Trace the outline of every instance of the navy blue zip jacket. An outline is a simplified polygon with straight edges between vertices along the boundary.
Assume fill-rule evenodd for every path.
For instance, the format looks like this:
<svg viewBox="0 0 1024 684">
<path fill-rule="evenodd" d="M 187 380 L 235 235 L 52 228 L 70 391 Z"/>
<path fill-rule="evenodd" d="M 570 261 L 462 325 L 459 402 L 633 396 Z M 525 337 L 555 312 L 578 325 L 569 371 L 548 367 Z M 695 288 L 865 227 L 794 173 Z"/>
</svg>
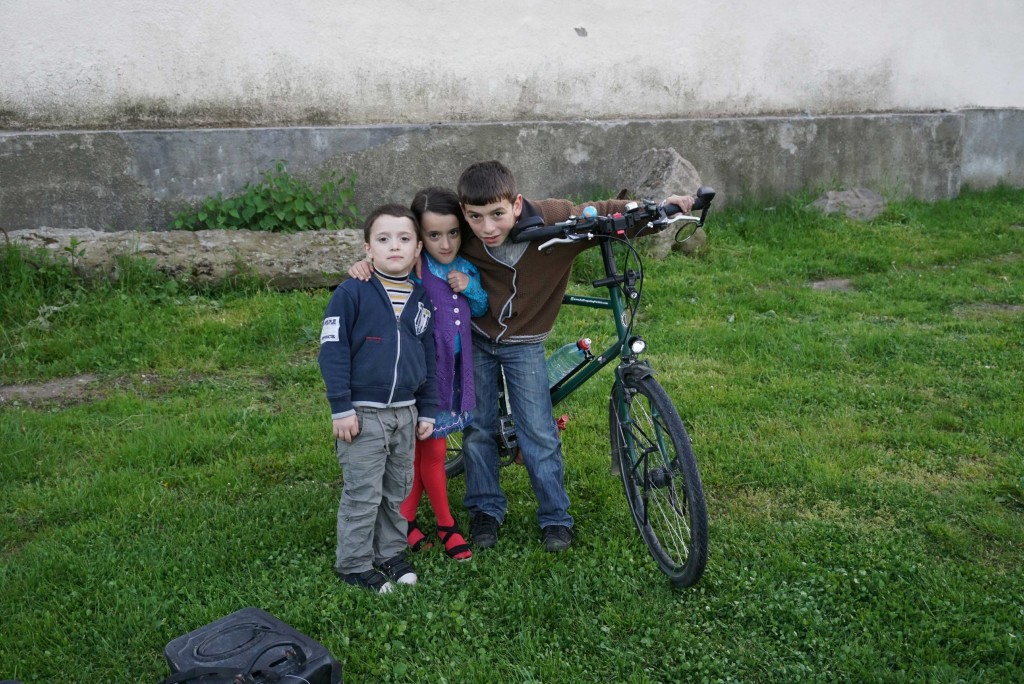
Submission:
<svg viewBox="0 0 1024 684">
<path fill-rule="evenodd" d="M 354 406 L 393 407 L 416 405 L 420 420 L 432 422 L 437 410 L 436 358 L 433 331 L 432 306 L 421 285 L 415 287 L 398 320 L 383 286 L 377 278 L 371 278 L 368 282 L 350 278 L 336 288 L 326 308 L 320 340 L 319 363 L 333 419 L 346 417 L 354 413 Z"/>
</svg>

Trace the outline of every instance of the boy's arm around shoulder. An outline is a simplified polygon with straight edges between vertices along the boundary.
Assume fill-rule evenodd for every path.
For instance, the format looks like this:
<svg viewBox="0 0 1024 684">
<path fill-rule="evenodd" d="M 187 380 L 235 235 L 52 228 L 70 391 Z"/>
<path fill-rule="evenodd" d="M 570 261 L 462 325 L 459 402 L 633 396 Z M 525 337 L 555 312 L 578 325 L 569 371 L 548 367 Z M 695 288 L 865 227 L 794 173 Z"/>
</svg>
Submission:
<svg viewBox="0 0 1024 684">
<path fill-rule="evenodd" d="M 575 206 L 570 200 L 562 199 L 543 199 L 530 202 L 539 209 L 546 224 L 552 224 L 566 220 L 573 216 L 580 216 L 586 206 L 593 206 L 598 214 L 605 215 L 623 211 L 630 200 L 607 200 L 588 202 Z"/>
<path fill-rule="evenodd" d="M 599 215 L 606 215 L 624 211 L 625 207 L 633 200 L 603 200 L 574 205 L 571 201 L 563 199 L 546 199 L 532 202 L 541 212 L 546 224 L 551 224 L 566 220 L 571 216 L 581 216 L 586 206 L 593 206 Z M 687 213 L 691 211 L 694 200 L 693 196 L 674 194 L 664 198 L 663 204 L 673 204 L 680 207 L 683 212 Z"/>
</svg>

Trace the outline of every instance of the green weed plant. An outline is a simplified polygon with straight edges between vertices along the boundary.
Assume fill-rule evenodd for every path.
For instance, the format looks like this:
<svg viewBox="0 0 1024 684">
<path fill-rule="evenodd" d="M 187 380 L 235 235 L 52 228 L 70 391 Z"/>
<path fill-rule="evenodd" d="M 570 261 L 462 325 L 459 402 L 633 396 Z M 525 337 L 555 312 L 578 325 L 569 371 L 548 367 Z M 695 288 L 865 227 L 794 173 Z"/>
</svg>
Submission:
<svg viewBox="0 0 1024 684">
<path fill-rule="evenodd" d="M 316 358 L 319 324 L 329 291 L 276 293 L 263 288 L 163 291 L 141 274 L 130 283 L 82 283 L 68 267 L 35 268 L 8 247 L 0 280 L 0 676 L 26 682 L 156 682 L 169 674 L 162 648 L 173 639 L 245 606 L 259 606 L 323 643 L 344 664 L 346 682 L 1017 682 L 1024 667 L 1024 354 L 1024 190 L 996 189 L 937 203 L 897 202 L 870 224 L 807 212 L 800 201 L 711 212 L 708 244 L 696 260 L 675 255 L 648 266 L 638 330 L 648 341 L 651 361 L 690 429 L 704 480 L 710 520 L 710 560 L 703 580 L 690 590 L 672 591 L 635 532 L 618 480 L 609 474 L 608 369 L 558 408 L 570 418 L 563 442 L 577 538 L 571 552 L 551 556 L 541 549 L 529 479 L 520 466 L 501 472 L 510 505 L 498 545 L 461 564 L 445 558 L 439 543 L 412 558 L 421 583 L 382 597 L 345 586 L 332 573 L 340 480 Z M 587 335 L 600 347 L 611 333 L 600 312 L 564 307 L 550 347 Z M 461 477 L 448 483 L 454 514 L 467 530 Z M 69 387 L 60 394 L 38 392 L 56 383 Z M 418 517 L 431 530 L 426 506 Z"/>
<path fill-rule="evenodd" d="M 313 230 L 328 230 L 357 227 L 362 220 L 353 199 L 356 177 L 354 172 L 346 177 L 335 171 L 326 172 L 319 185 L 289 174 L 283 161 L 277 161 L 274 169 L 264 172 L 259 182 L 247 183 L 239 194 L 223 198 L 222 193 L 204 199 L 198 207 L 174 214 L 171 228 L 181 230 L 228 229 L 243 229 L 285 233 Z"/>
</svg>

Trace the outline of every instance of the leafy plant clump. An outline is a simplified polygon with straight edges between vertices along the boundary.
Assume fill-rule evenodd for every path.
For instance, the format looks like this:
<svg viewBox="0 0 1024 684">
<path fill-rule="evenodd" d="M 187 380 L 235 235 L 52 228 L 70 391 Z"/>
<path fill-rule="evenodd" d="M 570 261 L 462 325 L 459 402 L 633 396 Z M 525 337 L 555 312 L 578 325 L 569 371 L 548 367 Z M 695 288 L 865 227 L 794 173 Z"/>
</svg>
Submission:
<svg viewBox="0 0 1024 684">
<path fill-rule="evenodd" d="M 329 230 L 356 227 L 362 220 L 353 200 L 356 176 L 355 171 L 345 177 L 336 171 L 326 172 L 319 187 L 289 174 L 283 161 L 277 161 L 274 169 L 264 172 L 261 182 L 246 184 L 240 194 L 225 198 L 221 193 L 205 199 L 199 207 L 176 213 L 170 228 L 182 230 L 227 229 L 245 229 L 284 233 L 291 233 L 308 230 Z"/>
</svg>

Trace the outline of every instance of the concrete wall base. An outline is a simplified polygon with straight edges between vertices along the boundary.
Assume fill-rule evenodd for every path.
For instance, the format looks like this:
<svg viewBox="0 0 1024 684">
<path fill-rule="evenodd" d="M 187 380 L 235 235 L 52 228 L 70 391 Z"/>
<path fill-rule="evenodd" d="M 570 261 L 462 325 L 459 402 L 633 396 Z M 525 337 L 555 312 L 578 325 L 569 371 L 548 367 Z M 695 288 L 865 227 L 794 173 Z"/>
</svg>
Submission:
<svg viewBox="0 0 1024 684">
<path fill-rule="evenodd" d="M 555 122 L 461 123 L 426 125 L 307 127 L 133 131 L 0 132 L 0 228 L 8 230 L 50 227 L 102 230 L 163 230 L 174 213 L 219 192 L 232 195 L 273 167 L 275 160 L 284 160 L 290 173 L 315 180 L 323 171 L 357 172 L 356 203 L 364 213 L 383 201 L 408 202 L 417 188 L 432 184 L 454 186 L 461 170 L 474 161 L 496 158 L 512 168 L 526 197 L 589 197 L 621 190 L 621 167 L 648 148 L 672 147 L 695 165 L 705 183 L 719 190 L 717 204 L 769 201 L 799 192 L 848 187 L 869 187 L 891 198 L 910 197 L 932 200 L 957 196 L 962 187 L 1024 186 L 1024 110 L 1006 109 L 950 112 L 829 116 Z"/>
</svg>

